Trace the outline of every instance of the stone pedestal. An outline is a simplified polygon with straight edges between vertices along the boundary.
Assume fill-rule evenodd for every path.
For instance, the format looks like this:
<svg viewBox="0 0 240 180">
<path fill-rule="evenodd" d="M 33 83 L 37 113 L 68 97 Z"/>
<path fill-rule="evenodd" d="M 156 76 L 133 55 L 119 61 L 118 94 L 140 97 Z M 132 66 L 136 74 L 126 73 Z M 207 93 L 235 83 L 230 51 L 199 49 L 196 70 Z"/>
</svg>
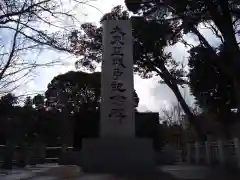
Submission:
<svg viewBox="0 0 240 180">
<path fill-rule="evenodd" d="M 101 138 L 97 139 L 83 139 L 83 148 L 81 152 L 71 152 L 67 153 L 60 159 L 59 163 L 64 165 L 68 164 L 81 166 L 84 171 L 110 173 L 150 173 L 154 172 L 155 168 L 154 157 L 154 152 L 151 140 L 147 139 L 129 138 Z"/>
</svg>

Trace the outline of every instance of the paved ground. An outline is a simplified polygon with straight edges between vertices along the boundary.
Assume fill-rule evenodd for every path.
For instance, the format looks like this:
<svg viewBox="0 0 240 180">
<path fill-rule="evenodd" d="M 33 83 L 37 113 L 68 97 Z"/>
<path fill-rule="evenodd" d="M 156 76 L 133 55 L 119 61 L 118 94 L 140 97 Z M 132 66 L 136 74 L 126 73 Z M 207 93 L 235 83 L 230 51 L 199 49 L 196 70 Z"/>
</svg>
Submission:
<svg viewBox="0 0 240 180">
<path fill-rule="evenodd" d="M 223 169 L 213 169 L 205 167 L 199 166 L 188 166 L 184 165 L 180 166 L 166 166 L 158 168 L 159 174 L 155 174 L 150 176 L 145 177 L 141 176 L 135 177 L 118 176 L 105 174 L 85 174 L 77 167 L 67 167 L 59 166 L 55 164 L 46 164 L 44 165 L 38 165 L 35 167 L 29 167 L 22 169 L 15 169 L 11 171 L 0 170 L 0 179 L 3 180 L 58 180 L 62 179 L 75 180 L 159 180 L 157 179 L 164 180 L 216 180 L 214 179 L 221 180 L 239 180 L 240 178 L 239 173 L 231 172 L 226 173 Z"/>
<path fill-rule="evenodd" d="M 206 179 L 209 174 L 211 170 L 210 168 L 203 166 L 193 166 L 185 165 L 181 166 L 179 165 L 177 166 L 164 166 L 160 168 L 163 172 L 169 173 L 175 177 L 179 179 Z"/>
<path fill-rule="evenodd" d="M 39 165 L 35 166 L 27 167 L 23 169 L 14 168 L 13 170 L 0 170 L 0 179 L 3 180 L 22 180 L 29 179 L 34 178 L 34 179 L 39 180 L 42 178 L 35 178 L 33 177 L 36 177 L 38 173 L 43 172 L 47 170 L 52 168 L 53 167 L 57 167 L 57 165 L 55 164 L 46 164 L 44 165 Z M 43 178 L 47 180 L 48 180 L 47 176 L 46 178 Z"/>
</svg>

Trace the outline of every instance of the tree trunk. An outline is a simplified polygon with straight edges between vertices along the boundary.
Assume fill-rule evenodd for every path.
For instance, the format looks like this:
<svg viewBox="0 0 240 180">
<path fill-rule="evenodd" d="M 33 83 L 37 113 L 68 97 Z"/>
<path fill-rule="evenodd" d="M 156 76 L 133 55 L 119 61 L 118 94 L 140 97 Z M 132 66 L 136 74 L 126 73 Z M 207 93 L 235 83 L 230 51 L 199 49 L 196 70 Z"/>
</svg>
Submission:
<svg viewBox="0 0 240 180">
<path fill-rule="evenodd" d="M 229 2 L 227 1 L 221 1 L 223 0 L 218 1 L 222 11 L 222 15 L 216 13 L 216 7 L 213 6 L 209 0 L 204 1 L 209 4 L 209 10 L 212 14 L 213 18 L 213 20 L 217 26 L 221 33 L 224 39 L 224 45 L 228 54 L 229 54 L 229 58 L 230 59 L 226 60 L 230 62 L 232 72 L 228 73 L 229 75 L 232 79 L 234 83 L 234 88 L 236 97 L 238 104 L 238 108 L 240 111 L 240 74 L 239 76 L 240 62 L 239 60 L 240 56 L 240 52 L 238 44 L 235 35 L 235 31 L 233 28 L 232 16 L 230 12 L 229 6 Z M 218 21 L 220 17 L 221 21 Z"/>
<path fill-rule="evenodd" d="M 184 112 L 187 115 L 188 119 L 188 120 L 193 126 L 200 139 L 206 140 L 206 137 L 201 129 L 201 127 L 197 121 L 196 122 L 195 116 L 192 112 L 189 106 L 188 106 L 179 89 L 178 86 L 174 80 L 174 79 L 165 66 L 163 62 L 162 64 L 160 63 L 158 68 L 161 69 L 162 72 L 161 72 L 156 68 L 154 68 L 154 69 L 163 80 L 164 78 L 164 81 L 166 84 L 172 91 L 176 97 L 182 108 Z M 161 60 L 159 61 L 161 62 Z"/>
<path fill-rule="evenodd" d="M 234 86 L 234 90 L 238 106 L 237 107 L 239 111 L 240 109 L 240 73 L 239 75 L 240 63 L 239 59 L 240 57 L 240 53 L 239 48 L 234 35 L 232 34 L 227 35 L 229 36 L 225 36 L 226 38 L 226 48 L 228 52 L 231 62 L 232 75 L 231 76 Z"/>
<path fill-rule="evenodd" d="M 170 87 L 174 93 L 181 106 L 183 110 L 187 116 L 188 117 L 188 121 L 192 124 L 196 132 L 201 140 L 206 140 L 206 135 L 204 134 L 198 121 L 196 121 L 196 118 L 187 104 L 185 100 L 180 92 L 179 87 L 178 89 L 177 84 L 175 88 L 174 85 L 171 85 L 171 87 Z"/>
<path fill-rule="evenodd" d="M 221 32 L 224 38 L 225 42 L 225 47 L 228 52 L 229 55 L 228 64 L 225 62 L 218 61 L 218 57 L 210 45 L 206 40 L 199 32 L 196 28 L 192 28 L 192 32 L 196 34 L 201 42 L 207 47 L 210 49 L 213 54 L 213 58 L 210 59 L 216 62 L 223 72 L 224 72 L 232 79 L 234 86 L 234 91 L 236 98 L 238 106 L 237 107 L 239 112 L 240 110 L 240 73 L 239 75 L 240 63 L 239 59 L 240 55 L 240 52 L 235 36 L 234 30 L 233 30 L 231 21 L 227 20 L 226 19 L 228 25 L 224 25 L 224 27 L 221 27 Z"/>
<path fill-rule="evenodd" d="M 70 137 L 69 139 L 70 133 L 71 133 L 69 128 L 70 124 L 70 120 L 67 114 L 68 113 L 63 111 L 63 113 L 62 113 L 60 118 L 61 120 L 61 149 L 62 147 L 61 151 L 64 152 L 66 152 L 68 148 L 69 142 Z"/>
</svg>

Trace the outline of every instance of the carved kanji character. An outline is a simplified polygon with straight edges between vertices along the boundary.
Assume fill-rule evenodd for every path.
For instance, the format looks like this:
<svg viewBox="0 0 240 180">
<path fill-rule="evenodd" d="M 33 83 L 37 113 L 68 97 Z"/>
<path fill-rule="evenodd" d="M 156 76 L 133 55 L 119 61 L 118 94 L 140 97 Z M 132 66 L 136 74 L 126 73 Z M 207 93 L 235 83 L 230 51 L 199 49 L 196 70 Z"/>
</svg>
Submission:
<svg viewBox="0 0 240 180">
<path fill-rule="evenodd" d="M 113 40 L 111 40 L 111 42 L 112 46 L 113 44 L 117 44 L 123 46 L 124 45 L 123 36 L 119 35 L 116 35 L 112 36 Z"/>
<path fill-rule="evenodd" d="M 111 30 L 110 34 L 120 34 L 121 36 L 125 36 L 126 34 L 126 33 L 122 31 L 122 30 L 119 26 L 115 26 L 117 27 L 114 27 L 112 31 Z"/>
<path fill-rule="evenodd" d="M 114 45 L 113 50 L 113 51 L 111 55 L 112 56 L 122 56 L 120 57 L 124 56 L 123 52 L 122 51 L 122 47 L 115 47 Z"/>
<path fill-rule="evenodd" d="M 122 124 L 122 120 L 127 117 L 127 116 L 123 108 L 117 108 L 115 109 L 111 109 L 110 113 L 109 114 L 109 118 L 112 119 L 117 118 L 115 119 L 119 120 L 119 123 Z"/>
<path fill-rule="evenodd" d="M 120 76 L 122 76 L 123 73 L 120 68 L 114 68 L 113 71 L 113 76 L 114 80 L 118 80 Z"/>
<path fill-rule="evenodd" d="M 111 96 L 110 99 L 114 101 L 113 102 L 125 103 L 124 102 L 126 101 L 126 97 L 122 95 L 116 94 L 118 95 Z"/>
<path fill-rule="evenodd" d="M 117 82 L 118 81 L 113 81 L 111 84 L 112 91 L 114 91 L 125 92 L 126 90 L 127 89 L 123 88 L 123 83 Z"/>
<path fill-rule="evenodd" d="M 126 67 L 123 63 L 123 57 L 113 57 L 112 60 L 112 65 L 116 66 L 120 66 L 124 68 L 126 68 Z"/>
</svg>

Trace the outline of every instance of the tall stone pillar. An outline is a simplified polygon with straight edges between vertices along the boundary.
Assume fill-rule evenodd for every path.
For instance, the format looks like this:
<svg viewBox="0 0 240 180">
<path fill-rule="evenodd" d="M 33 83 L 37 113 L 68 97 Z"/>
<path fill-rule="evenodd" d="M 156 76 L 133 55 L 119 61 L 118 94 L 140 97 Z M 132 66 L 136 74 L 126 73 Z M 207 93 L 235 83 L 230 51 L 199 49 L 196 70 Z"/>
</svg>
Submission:
<svg viewBox="0 0 240 180">
<path fill-rule="evenodd" d="M 131 173 L 129 172 L 140 173 L 155 171 L 154 154 L 152 140 L 148 139 L 135 138 L 135 125 L 133 93 L 133 55 L 132 32 L 131 22 L 128 20 L 108 20 L 103 23 L 103 54 L 101 88 L 102 93 L 101 97 L 100 138 L 92 139 L 83 139 L 82 144 L 82 149 L 80 153 L 76 153 L 72 158 L 75 163 L 71 163 L 81 166 L 85 171 L 115 173 Z"/>
</svg>

